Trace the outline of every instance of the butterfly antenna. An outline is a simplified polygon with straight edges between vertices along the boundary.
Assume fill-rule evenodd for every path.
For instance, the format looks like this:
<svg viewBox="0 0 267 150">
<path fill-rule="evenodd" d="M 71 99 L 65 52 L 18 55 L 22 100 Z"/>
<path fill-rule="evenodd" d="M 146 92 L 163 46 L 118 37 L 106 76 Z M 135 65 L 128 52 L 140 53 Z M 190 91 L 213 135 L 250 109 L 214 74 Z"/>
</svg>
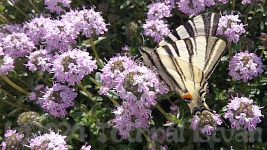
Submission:
<svg viewBox="0 0 267 150">
<path fill-rule="evenodd" d="M 225 121 L 223 121 L 225 120 L 221 118 L 221 119 L 227 127 L 228 129 L 229 127 Z"/>
</svg>

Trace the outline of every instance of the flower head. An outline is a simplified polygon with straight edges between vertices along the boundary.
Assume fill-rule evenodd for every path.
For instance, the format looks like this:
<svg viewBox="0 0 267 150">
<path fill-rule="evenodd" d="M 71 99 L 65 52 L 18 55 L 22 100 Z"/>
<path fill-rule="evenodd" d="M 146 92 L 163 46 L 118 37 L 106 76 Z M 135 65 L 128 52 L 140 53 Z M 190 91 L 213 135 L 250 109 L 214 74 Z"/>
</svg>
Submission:
<svg viewBox="0 0 267 150">
<path fill-rule="evenodd" d="M 97 69 L 96 62 L 96 60 L 92 60 L 92 57 L 88 55 L 90 54 L 88 52 L 82 51 L 78 49 L 73 49 L 56 56 L 52 64 L 52 68 L 51 72 L 55 73 L 54 74 L 54 78 L 56 78 L 58 82 L 68 82 L 68 85 L 73 85 L 76 83 L 80 83 L 84 76 L 88 74 L 95 69 Z"/>
<path fill-rule="evenodd" d="M 254 131 L 252 130 L 255 129 L 257 125 L 257 123 L 260 123 L 261 121 L 260 117 L 264 117 L 263 116 L 260 109 L 263 108 L 252 104 L 253 102 L 253 100 L 243 96 L 241 97 L 233 97 L 233 99 L 229 102 L 227 106 L 228 108 L 227 112 L 225 114 L 225 118 L 229 118 L 229 120 L 231 123 L 231 127 L 233 128 L 240 129 L 241 125 L 242 126 L 250 131 Z"/>
<path fill-rule="evenodd" d="M 250 53 L 248 51 L 242 52 L 235 54 L 232 58 L 230 62 L 229 63 L 229 68 L 230 72 L 228 74 L 233 77 L 234 82 L 236 80 L 244 79 L 244 82 L 247 82 L 248 79 L 251 80 L 253 76 L 258 76 L 258 73 L 262 73 L 263 71 L 262 67 L 263 65 L 263 64 L 260 58 L 254 53 Z"/>
<path fill-rule="evenodd" d="M 253 41 L 248 37 L 242 37 L 241 40 L 241 49 L 240 47 L 241 51 L 243 51 L 248 50 L 254 47 L 255 46 L 254 41 Z"/>
<path fill-rule="evenodd" d="M 161 19 L 165 17 L 170 17 L 172 16 L 170 7 L 164 3 L 162 2 L 156 2 L 158 3 L 153 3 L 148 6 L 149 8 L 147 15 L 149 21 L 150 20 L 156 20 Z"/>
<path fill-rule="evenodd" d="M 21 114 L 20 115 L 18 118 L 17 123 L 18 121 L 18 125 L 23 129 L 21 130 L 28 131 L 33 131 L 33 130 L 38 128 L 40 125 L 40 115 L 38 113 L 30 111 L 31 112 L 25 112 Z"/>
<path fill-rule="evenodd" d="M 37 136 L 38 135 L 33 134 L 34 138 L 29 140 L 28 138 L 30 145 L 26 147 L 30 147 L 33 150 L 68 150 L 68 148 L 66 146 L 66 142 L 63 140 L 68 136 L 63 136 L 58 133 L 53 132 L 50 128 L 50 133 L 48 134 L 47 132 L 46 134 Z"/>
<path fill-rule="evenodd" d="M 1 147 L 2 145 L 2 150 L 8 149 L 7 150 L 11 149 L 14 150 L 22 149 L 23 147 L 22 141 L 24 136 L 24 134 L 22 134 L 16 133 L 16 130 L 12 130 L 9 128 L 10 129 L 6 131 L 5 136 L 5 141 L 2 142 Z"/>
<path fill-rule="evenodd" d="M 138 24 L 134 22 L 130 22 L 126 27 L 126 34 L 129 34 L 132 35 L 130 34 L 135 35 L 137 33 L 138 25 Z"/>
<path fill-rule="evenodd" d="M 192 15 L 194 14 L 196 17 L 198 14 L 198 13 L 205 10 L 205 1 L 203 0 L 181 0 L 178 2 L 177 3 L 180 11 L 187 14 Z M 207 5 L 213 4 L 214 3 L 209 3 L 211 2 L 207 3 Z"/>
<path fill-rule="evenodd" d="M 260 36 L 261 44 L 265 47 L 267 47 L 267 34 L 265 33 L 261 33 L 261 38 Z"/>
<path fill-rule="evenodd" d="M 15 33 L 15 32 L 13 33 L 8 35 L 2 39 L 2 43 L 3 53 L 4 51 L 5 55 L 8 55 L 14 59 L 18 58 L 19 57 L 24 57 L 24 56 L 29 54 L 29 52 L 33 50 L 35 47 L 33 42 L 28 38 L 26 34 L 22 33 Z"/>
<path fill-rule="evenodd" d="M 132 59 L 125 56 L 119 56 L 119 55 L 111 59 L 105 66 L 102 70 L 103 72 L 101 76 L 103 81 L 103 85 L 108 89 L 116 91 L 120 97 L 123 101 L 121 106 L 116 106 L 116 109 L 111 113 L 115 113 L 115 119 L 113 119 L 112 124 L 114 124 L 113 128 L 114 127 L 119 129 L 119 133 L 125 139 L 129 136 L 129 132 L 132 127 L 137 128 L 139 127 L 146 128 L 150 126 L 149 119 L 152 118 L 151 113 L 152 111 L 149 109 L 152 104 L 153 107 L 156 103 L 156 98 L 161 94 L 168 93 L 168 90 L 165 84 L 159 82 L 155 73 L 142 65 L 137 65 Z"/>
<path fill-rule="evenodd" d="M 212 114 L 207 112 L 203 112 L 200 116 L 196 115 L 192 116 L 194 117 L 194 119 L 190 121 L 191 125 L 190 128 L 194 130 L 195 130 L 198 124 L 199 124 L 199 130 L 208 135 L 211 135 L 211 132 L 215 129 L 217 125 L 221 125 L 222 122 L 219 115 L 214 111 L 214 114 Z"/>
<path fill-rule="evenodd" d="M 91 145 L 86 146 L 87 145 L 87 141 L 85 144 L 85 145 L 84 144 L 81 148 L 81 150 L 91 150 Z"/>
<path fill-rule="evenodd" d="M 226 36 L 228 41 L 231 42 L 233 42 L 232 41 L 236 43 L 239 39 L 239 35 L 242 35 L 240 34 L 245 33 L 245 31 L 243 23 L 239 24 L 237 23 L 241 21 L 238 14 L 237 15 L 233 15 L 234 11 L 232 11 L 230 15 L 221 16 L 220 20 L 219 21 L 217 32 L 217 34 Z"/>
<path fill-rule="evenodd" d="M 37 70 L 40 70 L 42 72 L 46 71 L 50 72 L 51 70 L 52 63 L 51 65 L 51 63 L 54 59 L 53 55 L 48 53 L 46 50 L 41 49 L 36 51 L 35 51 L 29 54 L 31 55 L 27 56 L 29 60 L 27 64 L 23 64 L 27 67 L 29 67 L 29 70 L 33 72 Z"/>
<path fill-rule="evenodd" d="M 1 42 L 0 44 L 0 74 L 3 73 L 5 75 L 7 75 L 9 70 L 13 69 L 14 67 L 14 59 L 7 54 L 6 56 L 3 51 L 1 49 Z"/>
<path fill-rule="evenodd" d="M 108 6 L 109 8 L 108 3 L 99 3 L 97 7 L 98 10 L 103 13 L 107 13 L 108 8 Z"/>
<path fill-rule="evenodd" d="M 48 6 L 48 7 L 45 8 L 50 10 L 50 12 L 52 12 L 56 11 L 58 15 L 59 14 L 61 14 L 59 13 L 65 10 L 60 6 L 69 7 L 70 7 L 71 0 L 44 0 L 44 4 Z"/>
<path fill-rule="evenodd" d="M 78 93 L 74 92 L 74 89 L 70 88 L 69 87 L 64 85 L 60 85 L 59 83 L 55 83 L 51 88 L 47 89 L 47 90 L 44 95 L 40 98 L 39 98 L 37 102 L 41 105 L 43 109 L 44 109 L 48 112 L 53 116 L 56 117 L 60 117 L 64 118 L 67 113 L 66 108 L 67 108 L 74 105 L 73 99 L 77 97 Z"/>
<path fill-rule="evenodd" d="M 146 24 L 143 24 L 142 28 L 144 28 L 144 33 L 146 36 L 150 36 L 155 39 L 153 40 L 156 42 L 161 42 L 159 41 L 163 40 L 163 36 L 169 35 L 170 31 L 168 28 L 168 24 L 164 24 L 164 21 L 162 20 L 146 20 Z"/>
</svg>

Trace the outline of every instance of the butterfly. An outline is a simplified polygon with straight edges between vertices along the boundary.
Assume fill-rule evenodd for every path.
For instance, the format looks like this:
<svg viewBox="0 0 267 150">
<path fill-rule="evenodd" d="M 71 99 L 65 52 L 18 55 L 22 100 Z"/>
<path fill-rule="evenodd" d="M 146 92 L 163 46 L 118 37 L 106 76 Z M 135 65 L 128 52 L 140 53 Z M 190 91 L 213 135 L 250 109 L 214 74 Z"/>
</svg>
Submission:
<svg viewBox="0 0 267 150">
<path fill-rule="evenodd" d="M 215 37 L 219 22 L 220 15 L 217 13 L 205 13 L 197 16 L 177 28 L 160 42 L 155 48 L 140 47 L 139 50 L 143 58 L 145 65 L 150 68 L 154 67 L 157 68 L 158 73 L 158 79 L 165 81 L 169 89 L 178 93 L 182 97 L 189 107 L 192 114 L 195 115 L 205 112 L 213 113 L 205 101 L 205 97 L 207 85 L 207 81 L 216 67 L 226 48 L 226 42 L 219 38 Z"/>
</svg>

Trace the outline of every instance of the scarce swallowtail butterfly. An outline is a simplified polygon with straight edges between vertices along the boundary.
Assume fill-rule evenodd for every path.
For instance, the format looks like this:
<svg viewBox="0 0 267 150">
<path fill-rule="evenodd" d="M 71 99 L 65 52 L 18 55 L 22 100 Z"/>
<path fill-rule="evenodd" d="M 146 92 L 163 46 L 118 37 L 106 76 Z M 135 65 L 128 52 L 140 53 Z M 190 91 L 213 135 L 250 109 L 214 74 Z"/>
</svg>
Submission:
<svg viewBox="0 0 267 150">
<path fill-rule="evenodd" d="M 226 46 L 226 42 L 219 38 L 215 37 L 219 21 L 220 15 L 217 13 L 206 13 L 196 17 L 180 26 L 171 33 L 163 40 L 159 43 L 157 47 L 153 49 L 145 47 L 140 47 L 139 50 L 143 58 L 145 65 L 151 69 L 154 65 L 157 69 L 159 74 L 158 76 L 159 80 L 164 80 L 170 90 L 175 91 L 181 96 L 190 108 L 191 114 L 196 115 L 205 111 L 213 113 L 206 103 L 205 100 L 207 81 L 214 70 L 218 62 L 224 53 Z"/>
</svg>

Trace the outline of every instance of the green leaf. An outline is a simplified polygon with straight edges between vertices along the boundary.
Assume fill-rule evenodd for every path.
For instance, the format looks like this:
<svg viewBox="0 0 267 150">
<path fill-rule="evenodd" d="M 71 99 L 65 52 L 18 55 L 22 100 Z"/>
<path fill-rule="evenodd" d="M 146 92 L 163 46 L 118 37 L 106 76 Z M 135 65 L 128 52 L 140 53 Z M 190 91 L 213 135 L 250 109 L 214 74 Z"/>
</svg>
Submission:
<svg viewBox="0 0 267 150">
<path fill-rule="evenodd" d="M 8 117 L 17 112 L 21 109 L 17 108 L 13 110 L 8 114 Z"/>
<path fill-rule="evenodd" d="M 0 10 L 4 10 L 4 6 L 0 5 Z"/>
<path fill-rule="evenodd" d="M 267 95 L 265 95 L 262 100 L 263 102 L 267 102 Z"/>
<path fill-rule="evenodd" d="M 114 99 L 118 99 L 119 97 L 119 96 L 116 92 L 109 90 L 107 92 L 107 96 Z"/>
<path fill-rule="evenodd" d="M 130 5 L 131 1 L 129 0 L 125 1 L 120 7 L 120 9 L 124 9 L 125 8 L 129 5 Z"/>
<path fill-rule="evenodd" d="M 94 112 L 95 111 L 98 109 L 99 109 L 99 107 L 102 103 L 103 102 L 98 102 L 100 103 L 95 104 L 91 109 L 90 111 Z"/>
<path fill-rule="evenodd" d="M 228 109 L 227 105 L 226 107 L 225 105 L 222 109 L 223 112 L 227 111 Z"/>
<path fill-rule="evenodd" d="M 214 142 L 211 138 L 208 143 L 211 149 L 213 150 L 214 148 Z"/>
<path fill-rule="evenodd" d="M 96 72 L 95 76 L 95 80 L 99 83 L 101 82 L 101 73 L 100 72 Z"/>
<path fill-rule="evenodd" d="M 82 117 L 83 116 L 83 112 L 75 112 L 71 114 L 73 117 Z"/>
</svg>

